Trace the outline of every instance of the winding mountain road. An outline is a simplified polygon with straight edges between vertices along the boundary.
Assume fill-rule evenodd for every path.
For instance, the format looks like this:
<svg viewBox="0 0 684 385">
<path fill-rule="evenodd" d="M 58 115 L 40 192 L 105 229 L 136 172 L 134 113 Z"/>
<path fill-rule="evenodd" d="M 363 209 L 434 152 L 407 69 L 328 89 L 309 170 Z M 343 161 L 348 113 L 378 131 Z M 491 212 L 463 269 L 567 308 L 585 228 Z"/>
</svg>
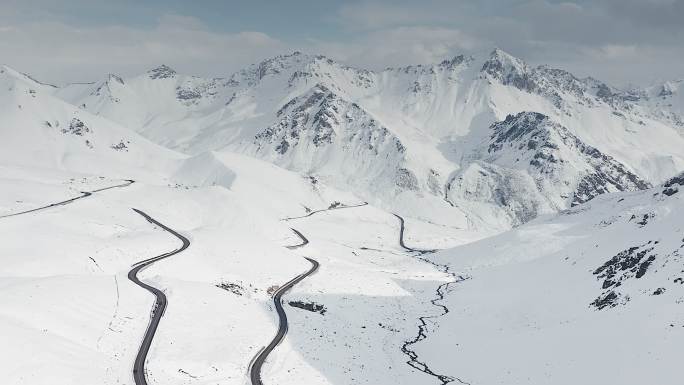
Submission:
<svg viewBox="0 0 684 385">
<path fill-rule="evenodd" d="M 305 257 L 312 265 L 310 269 L 294 278 L 278 289 L 275 293 L 273 299 L 279 319 L 279 327 L 277 332 L 270 344 L 260 351 L 254 360 L 250 372 L 250 377 L 252 385 L 263 385 L 261 378 L 261 369 L 268 356 L 284 338 L 288 330 L 288 326 L 287 317 L 282 304 L 282 296 L 295 285 L 315 272 L 319 268 L 319 263 L 315 260 L 311 258 Z"/>
<path fill-rule="evenodd" d="M 320 266 L 319 262 L 309 257 L 304 257 L 313 265 L 310 269 L 294 278 L 281 287 L 274 293 L 273 300 L 279 319 L 279 327 L 277 333 L 268 346 L 261 349 L 253 359 L 249 369 L 251 385 L 263 385 L 261 377 L 261 369 L 266 360 L 269 355 L 285 337 L 288 329 L 288 324 L 287 317 L 282 304 L 282 296 L 295 285 L 315 272 Z M 356 205 L 346 205 L 342 204 L 332 207 L 326 209 L 314 210 L 303 216 L 284 218 L 280 220 L 287 221 L 295 219 L 307 218 L 317 213 L 340 209 L 359 207 L 368 205 L 368 202 L 364 202 Z M 303 241 L 298 245 L 284 246 L 289 249 L 296 249 L 307 245 L 309 241 L 302 233 L 291 227 L 292 231 Z"/>
<path fill-rule="evenodd" d="M 54 203 L 44 206 L 20 212 L 5 215 L 1 215 L 0 218 L 4 218 L 16 216 L 30 213 L 55 207 L 69 204 L 77 200 L 85 198 L 90 196 L 96 193 L 111 189 L 118 188 L 126 187 L 134 183 L 134 180 L 125 180 L 125 183 L 120 184 L 106 187 L 90 191 L 85 192 L 81 192 L 82 195 L 62 201 Z"/>
<path fill-rule="evenodd" d="M 331 207 L 325 209 L 321 209 L 312 211 L 305 215 L 301 216 L 293 217 L 289 217 L 281 219 L 283 221 L 287 221 L 295 219 L 299 219 L 309 217 L 317 213 L 341 209 L 350 208 L 360 207 L 368 205 L 368 202 L 363 202 L 363 203 L 355 205 L 347 205 L 341 204 L 337 206 Z"/>
<path fill-rule="evenodd" d="M 170 233 L 180 240 L 182 244 L 179 248 L 134 264 L 128 275 L 129 280 L 153 294 L 155 297 L 155 303 L 152 308 L 150 320 L 134 363 L 133 372 L 133 377 L 136 385 L 147 385 L 145 369 L 145 361 L 158 326 L 166 308 L 167 304 L 167 299 L 164 293 L 160 290 L 139 280 L 137 274 L 154 263 L 179 253 L 188 248 L 191 243 L 187 238 L 156 220 L 141 210 L 132 209 L 137 213 L 144 217 L 147 221 L 157 226 Z"/>
<path fill-rule="evenodd" d="M 282 296 L 295 285 L 315 272 L 320 266 L 319 262 L 309 257 L 303 257 L 311 263 L 312 267 L 307 271 L 297 276 L 282 286 L 274 293 L 273 300 L 279 319 L 279 325 L 277 333 L 268 346 L 265 347 L 258 351 L 249 368 L 250 379 L 252 385 L 263 385 L 261 377 L 261 370 L 268 356 L 284 338 L 288 330 L 288 324 L 287 317 L 282 302 Z M 303 216 L 283 218 L 284 221 L 309 217 L 317 213 L 340 209 L 359 207 L 368 205 L 368 202 L 364 202 L 356 205 L 343 205 L 343 204 L 325 209 L 315 210 Z M 300 238 L 302 243 L 285 247 L 289 249 L 296 249 L 307 245 L 309 241 L 301 232 L 293 228 L 290 229 Z"/>
<path fill-rule="evenodd" d="M 410 252 L 415 252 L 421 254 L 433 253 L 437 250 L 428 250 L 416 249 L 408 247 L 404 242 L 405 223 L 404 219 L 400 215 L 393 213 L 393 214 L 400 222 L 400 226 L 399 243 L 402 248 Z"/>
<path fill-rule="evenodd" d="M 296 249 L 305 246 L 309 243 L 309 241 L 302 233 L 297 230 L 293 228 L 290 229 L 301 239 L 302 243 L 296 245 L 286 246 L 286 248 L 291 249 Z"/>
<path fill-rule="evenodd" d="M 259 351 L 253 360 L 250 369 L 250 377 L 252 385 L 263 385 L 261 378 L 261 369 L 267 358 L 270 354 L 284 338 L 288 330 L 288 326 L 287 317 L 282 304 L 282 296 L 295 285 L 315 272 L 319 268 L 319 263 L 311 258 L 305 257 L 313 266 L 307 271 L 297 276 L 282 286 L 274 293 L 273 300 L 279 319 L 279 329 L 269 345 Z M 290 249 L 294 249 L 302 247 L 309 243 L 308 239 L 298 230 L 290 228 L 302 241 L 302 243 L 286 247 Z"/>
</svg>

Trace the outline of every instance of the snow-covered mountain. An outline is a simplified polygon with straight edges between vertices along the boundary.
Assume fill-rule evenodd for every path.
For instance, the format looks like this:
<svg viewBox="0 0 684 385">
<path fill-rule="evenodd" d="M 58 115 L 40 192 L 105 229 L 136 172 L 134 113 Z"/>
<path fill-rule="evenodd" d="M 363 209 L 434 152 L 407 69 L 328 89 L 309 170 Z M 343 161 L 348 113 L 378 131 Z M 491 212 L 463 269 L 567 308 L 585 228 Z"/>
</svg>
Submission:
<svg viewBox="0 0 684 385">
<path fill-rule="evenodd" d="M 484 147 L 474 149 L 473 162 L 459 172 L 453 175 L 447 185 L 446 197 L 451 202 L 456 202 L 460 205 L 470 205 L 474 202 L 487 202 L 493 215 L 503 207 L 513 224 L 520 224 L 534 218 L 540 214 L 554 212 L 586 202 L 601 194 L 618 191 L 640 190 L 649 187 L 648 183 L 631 172 L 622 164 L 593 147 L 586 144 L 565 127 L 551 121 L 548 116 L 534 112 L 523 112 L 514 116 L 510 114 L 504 121 L 492 124 L 490 140 L 484 143 Z"/>
<path fill-rule="evenodd" d="M 129 129 L 103 117 L 94 115 L 87 111 L 70 104 L 54 96 L 55 87 L 37 82 L 31 78 L 3 65 L 0 69 L 0 125 L 3 139 L 0 143 L 0 162 L 6 165 L 16 165 L 96 173 L 106 170 L 121 175 L 129 174 L 132 167 L 142 172 L 169 171 L 175 160 L 182 159 L 182 155 L 155 144 Z"/>
<path fill-rule="evenodd" d="M 370 201 L 389 207 L 403 207 L 416 216 L 421 211 L 407 201 L 429 201 L 430 212 L 451 212 L 457 226 L 468 217 L 483 226 L 501 229 L 525 222 L 539 214 L 559 211 L 608 191 L 640 189 L 665 180 L 684 168 L 684 140 L 680 134 L 682 110 L 678 82 L 667 83 L 659 89 L 621 91 L 592 78 L 580 79 L 565 71 L 544 66 L 534 67 L 498 49 L 485 57 L 458 56 L 440 63 L 372 71 L 346 66 L 323 56 L 311 56 L 297 52 L 265 60 L 225 78 L 206 79 L 179 74 L 164 65 L 127 80 L 113 74 L 98 83 L 70 85 L 54 90 L 55 95 L 83 108 L 135 130 L 152 141 L 188 154 L 229 150 L 252 155 L 297 172 L 317 177 L 338 188 L 351 190 Z M 524 121 L 544 117 L 521 142 L 531 135 L 540 141 L 540 151 L 512 142 L 503 147 L 489 142 L 506 141 L 503 126 L 513 124 L 512 131 L 526 122 L 511 123 L 509 115 Z"/>
<path fill-rule="evenodd" d="M 442 251 L 429 258 L 434 262 L 448 264 L 452 272 L 470 278 L 451 286 L 453 294 L 441 303 L 449 309 L 428 343 L 418 346 L 417 351 L 430 362 L 432 371 L 454 376 L 473 384 L 498 383 L 673 383 L 684 331 L 683 315 L 684 273 L 682 266 L 684 255 L 684 173 L 645 191 L 608 194 L 551 217 L 539 218 L 511 231 L 473 243 Z M 619 371 L 604 369 L 620 367 Z"/>
</svg>

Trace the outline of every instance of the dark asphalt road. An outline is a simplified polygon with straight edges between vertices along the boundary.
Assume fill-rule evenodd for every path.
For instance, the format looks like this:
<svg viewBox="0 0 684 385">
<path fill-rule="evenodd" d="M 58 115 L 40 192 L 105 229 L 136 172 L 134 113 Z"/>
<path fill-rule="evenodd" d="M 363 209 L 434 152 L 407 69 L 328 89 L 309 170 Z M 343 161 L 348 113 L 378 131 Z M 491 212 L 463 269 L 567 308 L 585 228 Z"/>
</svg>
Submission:
<svg viewBox="0 0 684 385">
<path fill-rule="evenodd" d="M 125 180 L 126 183 L 121 184 L 98 189 L 87 192 L 81 192 L 81 196 L 76 197 L 66 200 L 54 203 L 44 206 L 33 209 L 15 213 L 0 216 L 2 218 L 11 217 L 34 212 L 38 211 L 68 204 L 80 199 L 90 196 L 95 193 L 115 188 L 126 187 L 134 183 L 134 180 Z"/>
<path fill-rule="evenodd" d="M 312 211 L 305 215 L 296 217 L 290 217 L 281 219 L 281 220 L 286 221 L 294 219 L 299 219 L 309 217 L 317 213 L 334 210 L 349 208 L 359 207 L 363 206 L 368 205 L 368 202 L 363 202 L 363 203 L 355 205 L 343 205 L 343 204 L 335 207 L 324 209 L 316 210 Z"/>
<path fill-rule="evenodd" d="M 405 245 L 404 241 L 405 223 L 403 217 L 393 213 L 394 216 L 399 219 L 400 223 L 400 226 L 399 243 L 402 248 L 408 251 L 422 254 L 431 253 L 435 252 L 437 250 L 427 250 L 417 249 L 411 248 Z"/>
<path fill-rule="evenodd" d="M 301 239 L 302 243 L 296 245 L 286 246 L 286 248 L 291 249 L 296 249 L 304 246 L 308 244 L 309 242 L 307 238 L 300 232 L 297 230 L 293 228 L 290 229 Z"/>
<path fill-rule="evenodd" d="M 134 283 L 150 292 L 156 297 L 154 305 L 152 309 L 150 321 L 135 360 L 133 370 L 133 376 L 136 385 L 147 385 L 145 370 L 145 361 L 155 334 L 159 324 L 167 305 L 167 299 L 165 295 L 162 291 L 139 280 L 137 274 L 144 269 L 156 262 L 179 253 L 188 248 L 191 242 L 188 239 L 174 230 L 162 224 L 141 210 L 132 209 L 142 216 L 149 222 L 160 227 L 182 241 L 182 245 L 178 248 L 172 251 L 139 262 L 135 264 L 128 274 L 128 278 Z"/>
<path fill-rule="evenodd" d="M 282 296 L 295 285 L 315 272 L 319 268 L 319 263 L 312 258 L 304 257 L 313 265 L 308 271 L 299 275 L 282 286 L 275 292 L 273 299 L 279 319 L 279 327 L 277 333 L 269 345 L 259 351 L 250 369 L 250 376 L 252 385 L 263 385 L 261 378 L 261 369 L 268 356 L 284 338 L 288 330 L 288 324 L 287 317 L 282 304 Z M 299 231 L 292 229 L 296 234 L 302 238 L 303 243 L 293 247 L 301 247 L 307 244 L 308 240 Z"/>
</svg>

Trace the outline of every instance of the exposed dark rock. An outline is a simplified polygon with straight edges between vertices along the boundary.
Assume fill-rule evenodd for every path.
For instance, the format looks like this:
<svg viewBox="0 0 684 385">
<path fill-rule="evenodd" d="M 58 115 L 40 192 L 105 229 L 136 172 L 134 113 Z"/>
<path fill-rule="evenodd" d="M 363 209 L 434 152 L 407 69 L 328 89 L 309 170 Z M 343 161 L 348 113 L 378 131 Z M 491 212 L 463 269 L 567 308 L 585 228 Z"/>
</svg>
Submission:
<svg viewBox="0 0 684 385">
<path fill-rule="evenodd" d="M 594 300 L 590 305 L 596 307 L 599 311 L 607 307 L 616 307 L 619 303 L 619 296 L 614 291 L 610 291 L 603 294 Z"/>
<path fill-rule="evenodd" d="M 684 173 L 682 173 L 670 179 L 663 184 L 664 190 L 662 191 L 664 195 L 671 196 L 675 194 L 675 193 L 679 192 L 679 188 L 684 185 Z"/>
<path fill-rule="evenodd" d="M 321 313 L 319 314 L 324 315 L 327 311 L 327 310 L 324 305 L 319 304 L 314 302 L 290 301 L 288 301 L 289 305 L 298 308 L 306 310 L 312 312 Z"/>
<path fill-rule="evenodd" d="M 396 177 L 396 182 L 397 186 L 403 189 L 416 191 L 418 188 L 418 180 L 413 172 L 405 168 L 401 168 L 397 170 Z"/>
<path fill-rule="evenodd" d="M 122 140 L 117 144 L 115 144 L 110 147 L 113 149 L 119 151 L 123 151 L 128 152 L 128 148 L 126 143 Z"/>
<path fill-rule="evenodd" d="M 62 128 L 61 132 L 65 134 L 71 134 L 81 136 L 91 132 L 91 129 L 87 126 L 78 118 L 73 118 L 70 123 L 68 127 Z"/>
<path fill-rule="evenodd" d="M 282 142 L 275 148 L 279 154 L 284 154 L 293 145 L 297 144 L 306 131 L 313 133 L 310 137 L 313 144 L 317 147 L 332 143 L 335 136 L 334 126 L 339 124 L 336 115 L 338 111 L 334 94 L 326 87 L 322 85 L 317 85 L 308 97 L 295 98 L 283 106 L 278 112 L 279 116 L 287 114 L 280 122 L 271 126 L 254 137 L 257 142 L 262 141 L 271 142 L 280 136 Z M 291 138 L 292 142 L 285 140 L 285 136 Z"/>
<path fill-rule="evenodd" d="M 645 246 L 635 246 L 620 252 L 593 272 L 600 279 L 604 277 L 603 288 L 615 287 L 620 285 L 624 280 L 628 279 L 632 276 L 641 277 L 645 274 L 648 267 L 656 258 L 652 255 L 645 260 L 644 257 L 654 249 L 653 247 L 643 248 Z"/>
<path fill-rule="evenodd" d="M 646 272 L 651 264 L 655 259 L 655 256 L 651 255 L 652 256 L 649 256 L 647 260 L 643 261 L 639 266 L 639 267 L 635 276 L 637 279 L 643 277 L 643 276 Z"/>
<path fill-rule="evenodd" d="M 277 153 L 281 154 L 281 155 L 286 153 L 288 150 L 290 146 L 288 141 L 286 139 L 282 139 L 281 143 L 275 149 Z"/>
<path fill-rule="evenodd" d="M 155 68 L 148 71 L 148 76 L 152 79 L 161 79 L 172 78 L 176 76 L 176 71 L 166 65 L 162 65 L 156 68 Z"/>
<path fill-rule="evenodd" d="M 658 288 L 651 294 L 654 295 L 659 295 L 663 294 L 666 290 L 665 288 L 661 287 L 659 288 Z"/>
<path fill-rule="evenodd" d="M 619 299 L 623 297 L 615 290 L 633 278 L 638 279 L 644 276 L 656 258 L 656 254 L 649 254 L 655 249 L 646 245 L 658 243 L 650 242 L 644 245 L 632 247 L 622 251 L 603 264 L 592 273 L 599 279 L 603 279 L 602 286 L 602 290 L 612 289 L 603 293 L 590 304 L 600 310 L 608 306 L 613 307 L 620 303 Z M 630 298 L 624 297 L 622 302 L 627 302 Z"/>
<path fill-rule="evenodd" d="M 197 104 L 200 100 L 208 98 L 214 98 L 217 94 L 216 87 L 217 89 L 217 84 L 220 79 L 215 79 L 205 80 L 197 78 L 193 78 L 186 81 L 182 84 L 176 87 L 176 98 L 185 105 Z"/>
<path fill-rule="evenodd" d="M 641 227 L 643 227 L 647 225 L 650 219 L 654 217 L 656 215 L 652 213 L 646 213 L 648 214 L 644 214 L 641 219 L 637 222 L 636 223 Z"/>
<path fill-rule="evenodd" d="M 217 284 L 216 287 L 223 289 L 237 295 L 242 296 L 244 293 L 244 288 L 240 285 L 236 283 L 224 282 Z"/>
<path fill-rule="evenodd" d="M 195 90 L 187 89 L 183 89 L 179 87 L 176 90 L 176 94 L 178 99 L 181 100 L 191 100 L 198 99 L 202 97 L 201 93 Z"/>
</svg>

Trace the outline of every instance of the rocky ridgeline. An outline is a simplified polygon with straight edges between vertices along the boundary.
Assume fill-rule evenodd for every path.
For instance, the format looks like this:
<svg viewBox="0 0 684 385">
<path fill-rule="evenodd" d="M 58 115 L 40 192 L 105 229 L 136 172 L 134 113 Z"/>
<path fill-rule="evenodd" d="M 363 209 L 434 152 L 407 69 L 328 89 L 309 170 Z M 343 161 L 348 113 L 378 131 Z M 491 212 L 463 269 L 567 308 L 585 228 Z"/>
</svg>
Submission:
<svg viewBox="0 0 684 385">
<path fill-rule="evenodd" d="M 524 112 L 516 115 L 510 115 L 503 121 L 492 125 L 491 141 L 487 150 L 491 159 L 496 158 L 496 154 L 506 151 L 515 152 L 514 160 L 509 156 L 513 164 L 528 163 L 523 165 L 537 181 L 545 179 L 550 183 L 560 183 L 570 188 L 566 191 L 561 191 L 562 195 L 568 197 L 572 206 L 587 202 L 597 196 L 608 192 L 641 190 L 650 187 L 648 183 L 644 181 L 627 169 L 624 165 L 595 148 L 584 143 L 566 128 L 552 121 L 545 115 L 534 112 Z M 545 187 L 540 182 L 540 187 Z"/>
</svg>

